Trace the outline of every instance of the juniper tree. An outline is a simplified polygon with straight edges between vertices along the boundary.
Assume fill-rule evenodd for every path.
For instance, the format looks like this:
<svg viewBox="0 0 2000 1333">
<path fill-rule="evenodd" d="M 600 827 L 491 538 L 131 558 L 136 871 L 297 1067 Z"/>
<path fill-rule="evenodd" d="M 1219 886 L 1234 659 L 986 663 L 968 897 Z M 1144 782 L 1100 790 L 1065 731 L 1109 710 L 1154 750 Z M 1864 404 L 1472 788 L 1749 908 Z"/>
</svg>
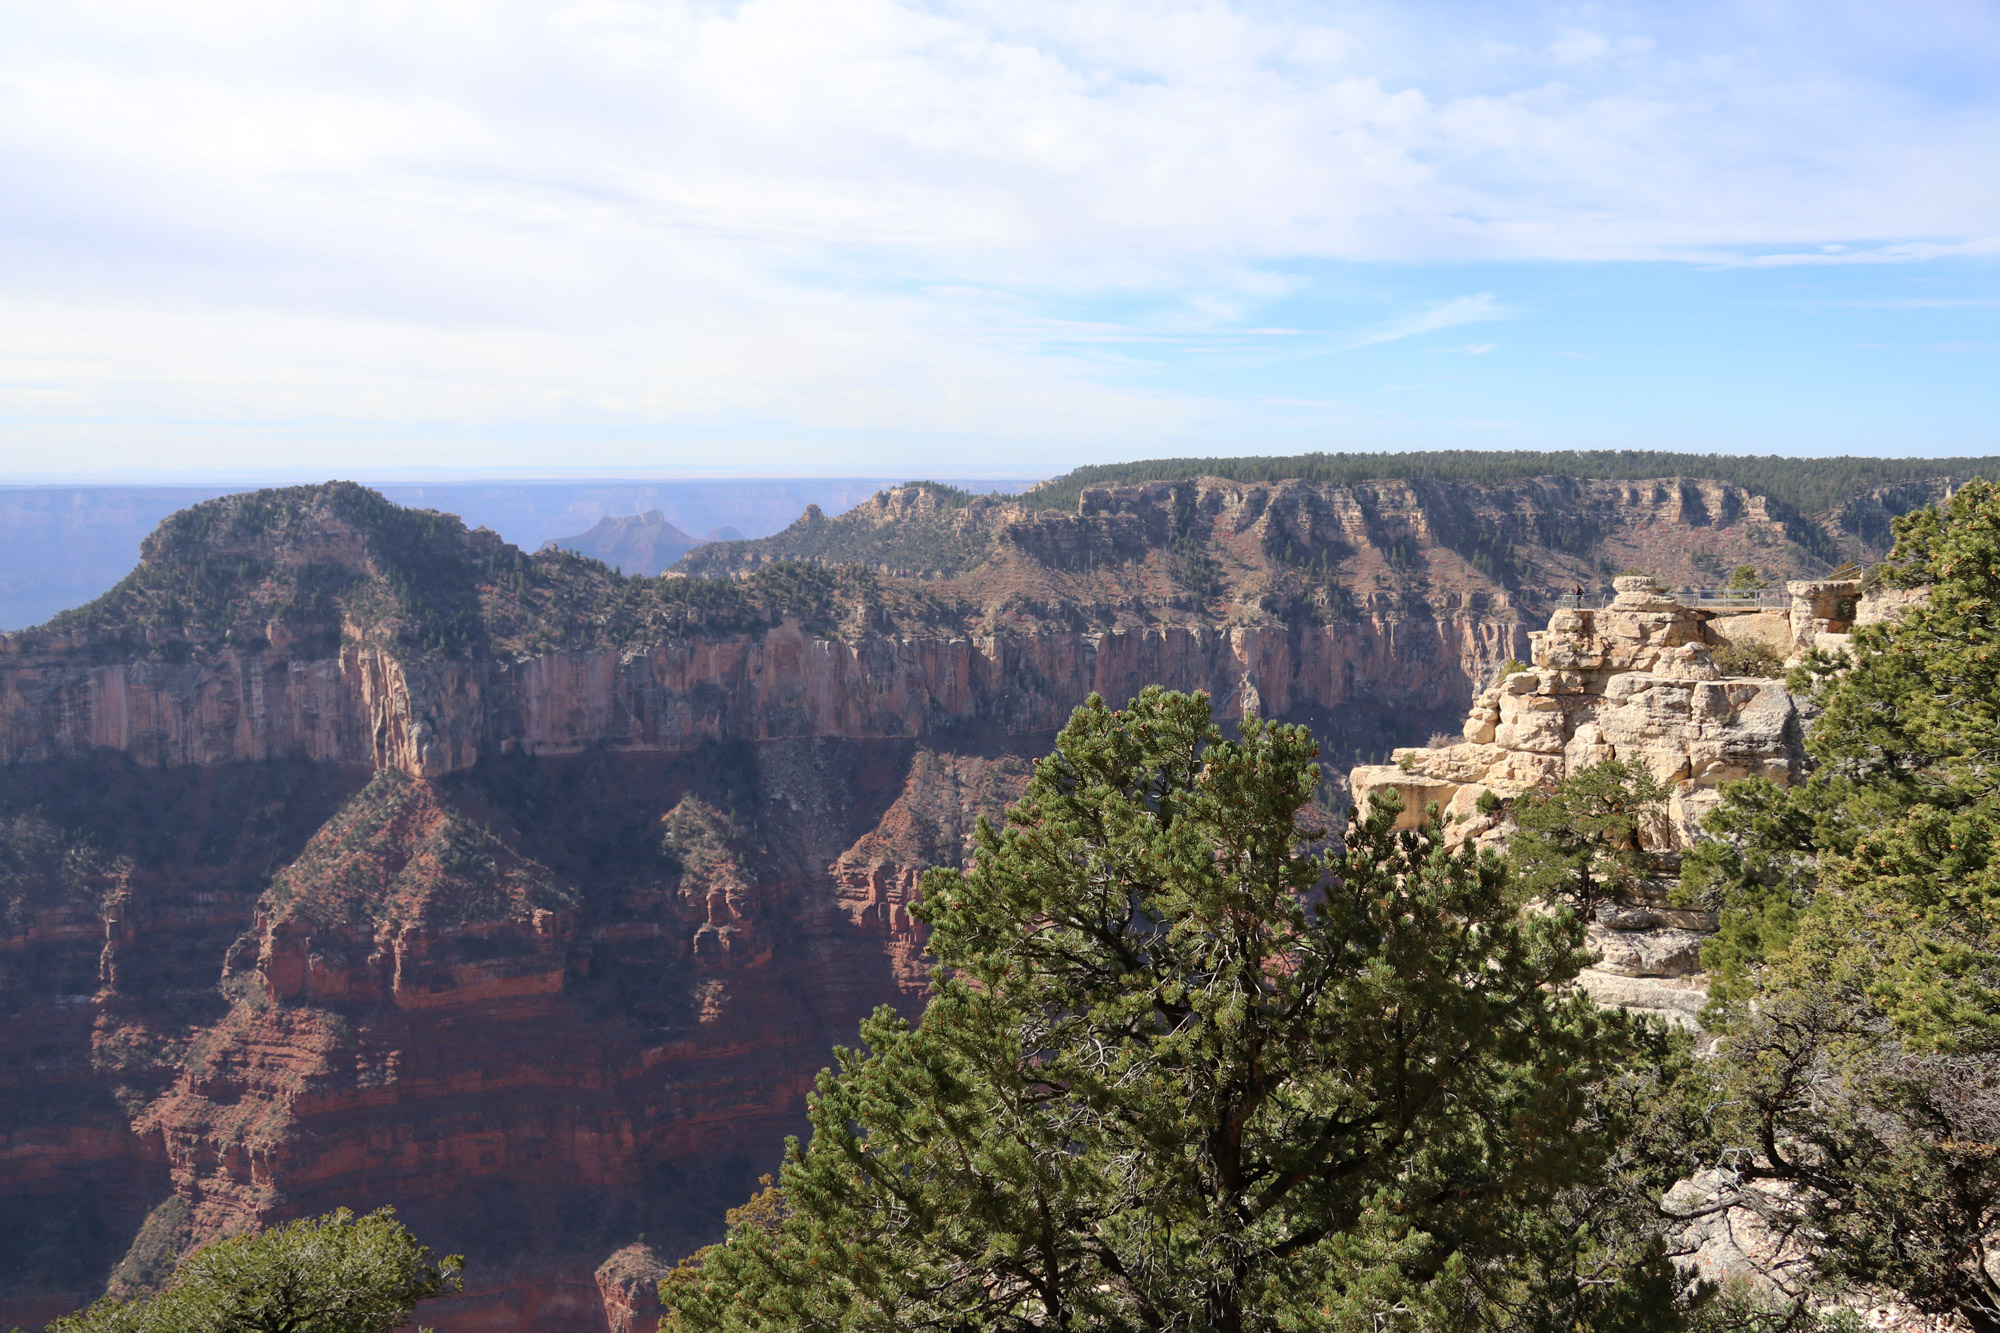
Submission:
<svg viewBox="0 0 2000 1333">
<path fill-rule="evenodd" d="M 971 869 L 929 871 L 920 908 L 939 967 L 919 1026 L 881 1009 L 816 1084 L 808 1144 L 789 1143 L 778 1192 L 662 1283 L 666 1330 L 1214 1330 L 1453 1328 L 1638 1329 L 1674 1327 L 1686 1293 L 1611 1176 L 1650 1169 L 1617 1155 L 1646 1099 L 1633 1096 L 1630 1031 L 1567 986 L 1585 960 L 1574 912 L 1527 913 L 1497 858 L 1445 848 L 1439 823 L 1399 833 L 1393 797 L 1350 819 L 1344 846 L 1329 846 L 1309 806 L 1322 775 L 1306 730 L 1249 719 L 1225 742 L 1203 697 L 1149 689 L 1122 711 L 1093 697 L 1070 721 L 1001 829 L 981 824 Z"/>
<path fill-rule="evenodd" d="M 1508 859 L 1521 888 L 1534 895 L 1567 903 L 1586 916 L 1602 901 L 1616 901 L 1630 894 L 1640 880 L 1654 871 L 1654 859 L 1641 844 L 1645 824 L 1662 816 L 1669 792 L 1643 763 L 1611 760 L 1582 768 L 1548 790 L 1528 793 L 1516 802 L 1517 831 L 1509 842 Z"/>
<path fill-rule="evenodd" d="M 1827 1284 L 1896 1287 L 1927 1311 L 1956 1313 L 1976 1329 L 2000 1329 L 2000 1293 L 1986 1241 L 2000 1226 L 2000 858 L 2000 513 L 2000 491 L 1975 481 L 1942 506 L 1901 518 L 1885 582 L 1928 590 L 1926 599 L 1895 620 L 1856 631 L 1852 661 L 1820 659 L 1795 683 L 1814 687 L 1821 716 L 1806 741 L 1817 766 L 1805 784 L 1785 791 L 1759 781 L 1735 785 L 1707 826 L 1716 837 L 1689 856 L 1689 884 L 1723 910 L 1723 931 L 1704 956 L 1722 975 L 1716 1018 L 1729 1029 L 1721 1051 L 1718 1132 L 1741 1147 L 1736 1201 L 1758 1210 L 1811 1253 L 1810 1271 Z"/>
<path fill-rule="evenodd" d="M 127 1300 L 108 1298 L 50 1325 L 48 1333 L 387 1333 L 406 1324 L 415 1305 L 460 1287 L 461 1256 L 437 1259 L 395 1218 L 393 1209 L 383 1208 L 358 1219 L 347 1209 L 204 1245 L 180 1262 L 161 1291 Z"/>
</svg>

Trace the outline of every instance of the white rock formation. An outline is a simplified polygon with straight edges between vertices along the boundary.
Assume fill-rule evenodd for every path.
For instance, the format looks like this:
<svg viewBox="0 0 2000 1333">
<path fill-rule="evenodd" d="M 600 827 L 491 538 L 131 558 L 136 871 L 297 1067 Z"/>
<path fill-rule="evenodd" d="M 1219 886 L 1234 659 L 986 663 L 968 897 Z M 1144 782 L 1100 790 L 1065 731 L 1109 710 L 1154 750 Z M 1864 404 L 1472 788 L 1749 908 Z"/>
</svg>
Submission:
<svg viewBox="0 0 2000 1333">
<path fill-rule="evenodd" d="M 1504 834 L 1503 817 L 1478 814 L 1478 799 L 1489 790 L 1504 801 L 1554 783 L 1577 769 L 1612 759 L 1641 762 L 1674 791 L 1670 822 L 1646 839 L 1655 848 L 1674 851 L 1692 840 L 1695 821 L 1712 806 L 1720 782 L 1758 775 L 1789 784 L 1803 771 L 1798 709 L 1780 679 L 1722 676 L 1711 653 L 1724 639 L 1709 628 L 1717 614 L 1682 605 L 1647 577 L 1618 578 L 1616 599 L 1604 610 L 1558 610 L 1544 631 L 1530 634 L 1532 665 L 1504 676 L 1476 697 L 1464 728 L 1465 742 L 1438 749 L 1399 749 L 1392 765 L 1358 766 L 1349 777 L 1357 801 L 1388 787 L 1403 793 L 1409 826 L 1420 823 L 1426 803 L 1438 802 L 1449 818 L 1464 814 L 1453 835 L 1487 840 Z"/>
<path fill-rule="evenodd" d="M 1392 788 L 1402 796 L 1405 825 L 1415 828 L 1433 802 L 1442 808 L 1450 840 L 1495 844 L 1507 837 L 1513 799 L 1595 763 L 1616 759 L 1643 764 L 1670 789 L 1667 817 L 1640 837 L 1649 850 L 1672 854 L 1693 843 L 1699 821 L 1719 800 L 1719 784 L 1756 775 L 1786 786 L 1804 774 L 1800 710 L 1780 679 L 1724 676 L 1715 664 L 1714 648 L 1755 638 L 1783 657 L 1802 651 L 1796 633 L 1787 641 L 1773 632 L 1796 626 L 1822 637 L 1851 629 L 1854 584 L 1800 584 L 1791 616 L 1778 611 L 1713 612 L 1683 605 L 1646 576 L 1616 579 L 1617 596 L 1606 609 L 1559 609 L 1544 631 L 1530 635 L 1532 664 L 1503 676 L 1475 698 L 1458 745 L 1396 751 L 1394 764 L 1355 767 L 1349 779 L 1357 803 Z M 1604 1003 L 1658 1012 L 1677 1022 L 1690 1022 L 1705 1000 L 1698 959 L 1701 942 L 1715 927 L 1713 914 L 1670 907 L 1663 886 L 1648 886 L 1637 903 L 1605 905 L 1591 926 L 1590 943 L 1599 960 L 1582 981 Z M 1849 617 L 1817 614 L 1828 601 Z"/>
</svg>

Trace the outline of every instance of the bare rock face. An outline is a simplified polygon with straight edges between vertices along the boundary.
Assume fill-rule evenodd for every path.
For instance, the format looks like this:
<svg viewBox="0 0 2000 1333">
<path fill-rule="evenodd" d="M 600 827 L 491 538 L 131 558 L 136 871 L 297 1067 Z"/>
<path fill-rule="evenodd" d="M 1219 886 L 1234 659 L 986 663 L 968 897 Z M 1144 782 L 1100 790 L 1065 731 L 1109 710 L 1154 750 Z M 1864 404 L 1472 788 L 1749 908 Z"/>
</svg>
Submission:
<svg viewBox="0 0 2000 1333">
<path fill-rule="evenodd" d="M 159 1280 L 162 1260 L 191 1239 L 162 1135 L 135 1122 L 150 1102 L 175 1086 L 194 1036 L 225 1016 L 230 1002 L 215 989 L 223 957 L 250 924 L 273 865 L 283 865 L 368 777 L 367 771 L 289 762 L 190 770 L 167 790 L 153 783 L 157 771 L 98 760 L 0 769 L 0 794 L 10 809 L 38 811 L 0 821 L 0 1119 L 0 1324 L 37 1327 L 119 1285 Z"/>
<path fill-rule="evenodd" d="M 1676 978 L 1634 977 L 1601 968 L 1587 968 L 1579 976 L 1579 985 L 1602 1006 L 1622 1009 L 1635 1014 L 1654 1016 L 1670 1024 L 1692 1027 L 1698 1024 L 1701 1012 L 1708 1002 L 1708 992 L 1701 976 L 1693 975 Z"/>
<path fill-rule="evenodd" d="M 1669 854 L 1692 845 L 1703 818 L 1719 804 L 1721 783 L 1756 776 L 1784 786 L 1802 778 L 1806 762 L 1800 706 L 1776 677 L 1726 677 L 1715 662 L 1717 648 L 1754 641 L 1769 650 L 1766 662 L 1798 661 L 1812 651 L 1846 651 L 1854 625 L 1890 619 L 1916 597 L 1896 590 L 1862 595 L 1853 580 L 1793 581 L 1788 613 L 1751 605 L 1713 610 L 1685 605 L 1650 578 L 1629 575 L 1615 580 L 1616 595 L 1604 609 L 1558 609 L 1542 631 L 1531 633 L 1532 665 L 1503 675 L 1473 700 L 1459 744 L 1396 751 L 1397 764 L 1354 768 L 1349 781 L 1357 803 L 1392 789 L 1401 798 L 1403 825 L 1416 828 L 1433 804 L 1446 816 L 1449 839 L 1498 845 L 1512 828 L 1507 802 L 1588 766 L 1613 759 L 1643 764 L 1670 789 L 1665 820 L 1640 834 L 1645 846 Z M 1663 886 L 1650 885 L 1641 902 L 1604 905 L 1587 931 L 1597 961 L 1580 982 L 1604 1003 L 1691 1023 L 1706 999 L 1699 948 L 1716 927 L 1715 914 L 1671 906 Z"/>
<path fill-rule="evenodd" d="M 426 1308 L 425 1322 L 440 1329 L 592 1330 L 657 1321 L 640 1264 L 603 1262 L 642 1232 L 665 1254 L 688 1253 L 776 1162 L 785 1134 L 799 1132 L 811 1075 L 874 1005 L 906 999 L 919 944 L 884 911 L 857 910 L 840 897 L 840 866 L 904 887 L 921 869 L 896 857 L 959 849 L 970 821 L 1002 804 L 1025 765 L 1016 757 L 913 756 L 810 744 L 711 757 L 664 776 L 630 764 L 528 764 L 486 782 L 435 783 L 380 772 L 275 875 L 229 956 L 222 991 L 236 1002 L 190 1035 L 175 1078 L 138 1108 L 130 1131 L 166 1172 L 153 1188 L 186 1206 L 183 1236 L 194 1240 L 345 1205 L 390 1201 L 428 1244 L 468 1255 L 466 1294 Z M 526 828 L 512 818 L 531 807 L 546 817 Z"/>
<path fill-rule="evenodd" d="M 1460 744 L 1397 751 L 1398 765 L 1357 767 L 1349 780 L 1358 803 L 1394 790 L 1412 828 L 1435 806 L 1448 820 L 1447 839 L 1499 845 L 1513 829 L 1506 802 L 1607 759 L 1638 762 L 1671 787 L 1668 818 L 1639 832 L 1644 846 L 1668 854 L 1691 846 L 1724 781 L 1758 775 L 1783 786 L 1802 778 L 1806 764 L 1800 708 L 1778 679 L 1726 677 L 1716 664 L 1717 648 L 1761 644 L 1770 667 L 1817 652 L 1848 653 L 1854 627 L 1892 618 L 1917 598 L 1901 591 L 1863 596 L 1852 580 L 1794 580 L 1787 614 L 1760 607 L 1705 609 L 1685 605 L 1648 578 L 1618 578 L 1616 596 L 1604 609 L 1558 609 L 1545 630 L 1531 634 L 1533 663 L 1503 676 L 1475 698 Z M 1717 914 L 1674 905 L 1667 882 L 1637 884 L 1628 901 L 1601 903 L 1585 935 L 1594 960 L 1576 982 L 1598 1004 L 1696 1029 L 1709 999 L 1700 950 L 1717 929 Z M 1750 1206 L 1725 1206 L 1738 1182 L 1724 1165 L 1679 1182 L 1664 1198 L 1665 1207 L 1690 1215 L 1677 1237 L 1681 1263 L 1702 1278 L 1782 1301 L 1797 1293 L 1806 1258 L 1796 1237 Z M 1945 1333 L 1956 1321 L 1922 1315 L 1885 1292 L 1855 1311 L 1868 1328 Z"/>
<path fill-rule="evenodd" d="M 675 754 L 708 741 L 926 736 L 941 727 L 1049 732 L 1091 691 L 1122 698 L 1149 683 L 1209 691 L 1226 710 L 1313 721 L 1333 751 L 1379 748 L 1395 716 L 1417 731 L 1459 714 L 1467 687 L 1528 650 L 1519 588 L 1565 584 L 1607 558 L 1638 558 L 1692 575 L 1691 556 L 1725 560 L 1791 548 L 1762 498 L 1708 481 L 1459 483 L 1251 484 L 1205 479 L 1086 490 L 1071 513 L 983 496 L 954 503 L 933 487 L 900 488 L 833 520 L 816 512 L 764 542 L 710 542 L 688 558 L 688 571 L 757 577 L 789 557 L 881 569 L 881 577 L 820 602 L 772 587 L 767 598 L 678 599 L 669 580 L 642 589 L 560 551 L 523 554 L 446 516 L 399 510 L 356 486 L 296 488 L 210 502 L 164 523 L 128 586 L 37 631 L 0 637 L 0 763 L 34 762 L 109 748 L 161 767 L 301 756 L 438 778 L 508 754 L 567 754 L 600 747 Z M 1695 644 L 1700 617 L 1636 586 L 1585 624 L 1552 623 L 1551 668 L 1700 677 L 1664 658 Z M 1551 753 L 1553 719 L 1495 715 L 1520 753 Z"/>
<path fill-rule="evenodd" d="M 643 1243 L 635 1243 L 616 1252 L 600 1266 L 595 1275 L 610 1333 L 656 1333 L 663 1310 L 658 1299 L 658 1282 L 671 1271 L 672 1265 L 650 1246 Z"/>
<path fill-rule="evenodd" d="M 1787 583 L 1792 599 L 1791 626 L 1794 644 L 1792 659 L 1799 662 L 1816 652 L 1841 657 L 1851 654 L 1855 629 L 1892 620 L 1908 607 L 1923 600 L 1929 594 L 1926 588 L 1903 589 L 1877 585 L 1863 592 L 1852 580 L 1806 580 Z"/>
<path fill-rule="evenodd" d="M 299 663 L 273 653 L 226 650 L 197 663 L 96 665 L 46 653 L 9 662 L 0 643 L 0 763 L 34 762 L 110 749 L 162 768 L 300 756 L 330 763 L 362 763 L 428 779 L 468 771 L 484 756 L 575 753 L 598 747 L 677 754 L 709 742 L 821 737 L 900 739 L 951 726 L 1014 733 L 1053 732 L 1090 692 L 1123 699 L 1149 684 L 1210 691 L 1226 716 L 1241 716 L 1246 702 L 1270 716 L 1338 716 L 1345 706 L 1366 700 L 1430 716 L 1439 704 L 1515 650 L 1513 627 L 1462 615 L 1410 628 L 1393 619 L 1342 625 L 1118 628 L 1103 632 L 976 636 L 827 638 L 789 622 L 748 634 L 667 641 L 638 654 L 611 648 L 556 652 L 517 661 L 403 660 L 385 649 L 352 645 L 331 659 Z"/>
<path fill-rule="evenodd" d="M 838 858 L 832 866 L 841 908 L 856 927 L 887 938 L 897 986 L 910 1003 L 920 1003 L 929 985 L 929 967 L 924 952 L 925 931 L 908 910 L 919 895 L 918 883 L 925 867 L 958 865 L 968 860 L 979 819 L 1001 822 L 1006 806 L 1023 794 L 1030 774 L 1030 763 L 1018 756 L 986 757 L 942 754 L 927 750 L 918 752 L 901 792 L 878 825 Z"/>
<path fill-rule="evenodd" d="M 1558 609 L 1544 630 L 1530 634 L 1533 664 L 1503 676 L 1474 699 L 1461 743 L 1432 749 L 1397 751 L 1398 764 L 1356 768 L 1349 779 L 1357 802 L 1392 788 L 1402 797 L 1404 824 L 1415 828 L 1433 803 L 1447 815 L 1452 840 L 1503 841 L 1511 825 L 1504 803 L 1596 763 L 1614 760 L 1641 763 L 1671 791 L 1663 825 L 1640 832 L 1652 849 L 1670 852 L 1691 845 L 1723 782 L 1758 775 L 1784 786 L 1802 776 L 1805 760 L 1800 710 L 1779 679 L 1723 677 L 1712 650 L 1730 640 L 1712 628 L 1719 614 L 1683 604 L 1648 577 L 1616 579 L 1616 595 L 1604 609 Z M 1582 982 L 1600 1001 L 1690 1022 L 1702 1003 L 1700 947 L 1716 926 L 1712 914 L 1671 907 L 1660 892 L 1657 901 L 1607 905 L 1588 930 L 1588 944 L 1598 960 Z M 1813 598 L 1825 599 L 1825 585 L 1793 585 L 1803 604 L 1789 622 L 1812 626 Z M 1481 811 L 1478 798 L 1489 794 L 1498 800 Z"/>
<path fill-rule="evenodd" d="M 1414 825 L 1424 808 L 1407 801 L 1418 789 L 1447 809 L 1472 787 L 1506 799 L 1559 780 L 1578 768 L 1613 759 L 1642 763 L 1673 791 L 1674 828 L 1659 833 L 1662 846 L 1681 847 L 1693 834 L 1689 817 L 1723 781 L 1758 775 L 1784 784 L 1798 776 L 1804 759 L 1797 708 L 1780 680 L 1723 677 L 1713 661 L 1709 613 L 1682 605 L 1647 579 L 1621 577 L 1617 597 L 1603 610 L 1557 610 L 1545 630 L 1531 634 L 1532 665 L 1504 675 L 1475 698 L 1464 728 L 1465 742 L 1436 749 L 1398 751 L 1398 765 L 1358 767 L 1350 778 L 1356 793 L 1406 786 L 1406 817 Z M 1458 825 L 1471 836 L 1495 833 L 1499 823 L 1489 819 L 1485 828 Z"/>
<path fill-rule="evenodd" d="M 1621 976 L 1679 978 L 1701 971 L 1700 947 L 1711 932 L 1646 925 L 1636 925 L 1622 928 L 1598 922 L 1592 924 L 1587 933 L 1587 945 L 1598 958 L 1597 969 Z"/>
</svg>

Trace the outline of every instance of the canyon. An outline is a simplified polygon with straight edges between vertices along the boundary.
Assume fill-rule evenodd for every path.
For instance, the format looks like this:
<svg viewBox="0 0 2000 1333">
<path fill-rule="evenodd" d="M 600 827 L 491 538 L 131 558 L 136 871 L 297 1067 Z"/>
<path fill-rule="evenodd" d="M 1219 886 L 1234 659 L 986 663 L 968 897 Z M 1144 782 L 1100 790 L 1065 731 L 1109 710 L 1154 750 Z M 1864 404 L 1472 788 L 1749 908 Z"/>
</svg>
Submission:
<svg viewBox="0 0 2000 1333">
<path fill-rule="evenodd" d="M 1541 630 L 1559 593 L 1636 565 L 1668 583 L 1698 583 L 1739 562 L 1794 579 L 1880 552 L 1880 532 L 1837 532 L 1810 549 L 1761 496 L 1714 481 L 1272 484 L 1194 478 L 1088 489 L 1067 509 L 921 484 L 886 491 L 837 518 L 815 510 L 763 541 L 707 543 L 663 577 L 633 579 L 559 549 L 526 553 L 489 532 L 340 483 L 210 500 L 171 517 L 145 542 L 140 567 L 101 600 L 0 640 L 0 1326 L 39 1323 L 96 1297 L 156 1282 L 185 1245 L 277 1219 L 389 1203 L 435 1249 L 467 1255 L 466 1292 L 424 1310 L 440 1333 L 649 1331 L 649 1276 L 709 1239 L 799 1130 L 813 1075 L 875 1005 L 919 1006 L 928 979 L 921 935 L 908 910 L 923 868 L 960 859 L 979 818 L 999 819 L 1073 706 L 1094 692 L 1117 702 L 1150 683 L 1208 691 L 1223 719 L 1255 714 L 1314 726 L 1336 795 L 1347 767 L 1461 725 L 1476 695 L 1528 755 L 1524 699 L 1567 691 Z"/>
</svg>

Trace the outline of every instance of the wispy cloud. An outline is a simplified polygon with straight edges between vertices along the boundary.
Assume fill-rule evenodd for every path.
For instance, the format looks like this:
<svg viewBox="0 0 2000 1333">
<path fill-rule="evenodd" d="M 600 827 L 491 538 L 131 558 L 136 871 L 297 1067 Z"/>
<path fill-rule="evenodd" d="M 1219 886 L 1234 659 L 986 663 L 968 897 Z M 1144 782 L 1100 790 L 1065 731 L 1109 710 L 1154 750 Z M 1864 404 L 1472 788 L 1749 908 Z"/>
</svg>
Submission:
<svg viewBox="0 0 2000 1333">
<path fill-rule="evenodd" d="M 1611 44 L 1602 34 L 1580 29 L 1569 29 L 1547 47 L 1550 57 L 1563 64 L 1574 64 L 1598 58 L 1611 49 Z"/>
<path fill-rule="evenodd" d="M 1984 297 L 1909 297 L 1882 299 L 1843 301 L 1838 304 L 1848 308 L 1894 310 L 1931 310 L 2000 309 L 2000 298 Z"/>
<path fill-rule="evenodd" d="M 1346 343 L 1343 350 L 1351 350 L 1405 339 L 1462 325 L 1508 318 L 1512 312 L 1500 304 L 1491 292 L 1457 297 L 1434 305 L 1361 335 Z"/>
<path fill-rule="evenodd" d="M 1761 268 L 1922 263 L 1942 259 L 2000 255 L 2000 236 L 1981 236 L 1950 242 L 1923 241 L 1855 247 L 1830 243 L 1811 251 L 1786 252 L 1724 256 L 1711 260 L 1716 266 Z"/>
</svg>

